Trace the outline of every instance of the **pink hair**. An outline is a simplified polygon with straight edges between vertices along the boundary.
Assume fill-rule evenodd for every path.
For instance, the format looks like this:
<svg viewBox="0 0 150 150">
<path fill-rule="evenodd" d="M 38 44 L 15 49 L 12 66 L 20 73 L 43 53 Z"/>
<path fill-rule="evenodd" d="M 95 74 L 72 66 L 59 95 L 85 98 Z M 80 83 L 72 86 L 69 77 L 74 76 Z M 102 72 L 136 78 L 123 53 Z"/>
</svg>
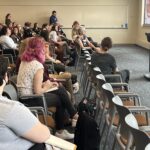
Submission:
<svg viewBox="0 0 150 150">
<path fill-rule="evenodd" d="M 34 60 L 36 60 L 43 64 L 45 61 L 45 57 L 44 48 L 45 44 L 44 46 L 44 40 L 42 38 L 38 37 L 34 37 L 34 38 L 29 39 L 27 47 L 25 49 L 24 53 L 22 55 L 21 59 L 22 61 L 26 61 L 28 62 Z"/>
</svg>

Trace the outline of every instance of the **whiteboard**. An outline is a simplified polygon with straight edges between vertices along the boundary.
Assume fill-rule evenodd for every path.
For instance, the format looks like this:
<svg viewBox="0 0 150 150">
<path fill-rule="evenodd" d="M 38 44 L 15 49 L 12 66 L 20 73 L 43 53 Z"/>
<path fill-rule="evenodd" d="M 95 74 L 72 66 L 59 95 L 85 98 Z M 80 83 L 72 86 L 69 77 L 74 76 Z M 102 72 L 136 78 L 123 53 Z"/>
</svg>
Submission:
<svg viewBox="0 0 150 150">
<path fill-rule="evenodd" d="M 128 6 L 126 5 L 75 5 L 19 5 L 13 6 L 10 5 L 9 7 L 4 5 L 5 6 L 0 6 L 1 14 L 0 18 L 4 23 L 4 17 L 6 14 L 6 12 L 11 12 L 12 16 L 14 16 L 13 20 L 22 24 L 26 21 L 35 22 L 37 22 L 42 25 L 43 23 L 48 22 L 52 11 L 55 10 L 57 11 L 57 16 L 59 21 L 64 27 L 65 28 L 71 28 L 73 23 L 76 19 L 80 24 L 84 24 L 87 28 L 125 28 L 125 24 L 128 24 Z"/>
<path fill-rule="evenodd" d="M 64 27 L 68 28 L 72 25 L 69 23 L 71 23 L 76 20 L 80 22 L 80 24 L 84 24 L 87 28 L 123 28 L 127 26 L 124 24 L 128 24 L 128 6 L 124 5 L 100 5 L 98 6 L 68 6 L 66 11 L 64 11 L 62 6 L 57 8 L 60 15 L 59 14 L 59 18 L 63 18 L 64 18 L 63 16 L 67 17 L 68 18 L 64 19 L 66 21 L 63 21 L 63 19 L 60 21 L 64 26 Z M 66 5 L 65 8 L 66 10 Z M 72 13 L 67 13 L 70 12 Z"/>
</svg>

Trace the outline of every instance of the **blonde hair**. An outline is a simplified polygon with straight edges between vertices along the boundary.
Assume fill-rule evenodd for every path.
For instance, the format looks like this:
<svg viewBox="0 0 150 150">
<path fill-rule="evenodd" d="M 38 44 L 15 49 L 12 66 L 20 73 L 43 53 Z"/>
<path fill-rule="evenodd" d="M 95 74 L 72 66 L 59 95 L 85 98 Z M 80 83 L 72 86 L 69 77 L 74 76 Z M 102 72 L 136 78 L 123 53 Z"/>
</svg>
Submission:
<svg viewBox="0 0 150 150">
<path fill-rule="evenodd" d="M 25 49 L 28 44 L 28 42 L 30 38 L 25 38 L 27 39 L 22 40 L 19 46 L 19 56 L 21 56 L 25 50 Z"/>
</svg>

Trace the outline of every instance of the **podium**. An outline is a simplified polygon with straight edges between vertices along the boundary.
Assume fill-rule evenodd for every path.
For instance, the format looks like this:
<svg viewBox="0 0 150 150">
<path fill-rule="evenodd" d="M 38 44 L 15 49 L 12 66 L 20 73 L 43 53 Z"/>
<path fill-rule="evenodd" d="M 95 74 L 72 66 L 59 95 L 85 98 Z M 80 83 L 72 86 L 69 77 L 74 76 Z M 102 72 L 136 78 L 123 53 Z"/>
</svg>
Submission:
<svg viewBox="0 0 150 150">
<path fill-rule="evenodd" d="M 149 50 L 149 73 L 147 73 L 144 75 L 145 79 L 149 80 L 150 82 L 150 48 Z M 150 33 L 145 33 L 146 37 L 147 37 L 147 41 L 150 42 Z"/>
</svg>

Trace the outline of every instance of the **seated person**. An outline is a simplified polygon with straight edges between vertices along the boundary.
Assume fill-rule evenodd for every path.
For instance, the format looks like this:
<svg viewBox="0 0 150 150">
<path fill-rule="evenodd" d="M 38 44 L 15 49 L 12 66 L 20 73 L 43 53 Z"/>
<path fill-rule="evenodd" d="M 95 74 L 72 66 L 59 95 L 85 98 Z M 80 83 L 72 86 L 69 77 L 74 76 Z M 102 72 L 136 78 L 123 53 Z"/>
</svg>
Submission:
<svg viewBox="0 0 150 150">
<path fill-rule="evenodd" d="M 57 25 L 53 25 L 50 32 L 49 37 L 50 40 L 55 43 L 55 47 L 56 46 L 59 48 L 55 50 L 56 54 L 57 54 L 57 58 L 62 62 L 64 62 L 64 57 L 68 57 L 66 56 L 71 54 L 71 50 L 70 50 L 68 45 L 67 42 L 61 40 L 61 39 L 58 34 L 58 26 Z"/>
<path fill-rule="evenodd" d="M 15 43 L 14 42 L 12 38 L 10 37 L 11 33 L 11 31 L 7 26 L 3 26 L 3 28 L 1 30 L 0 40 L 0 44 L 4 45 L 3 46 L 3 49 L 13 49 L 17 50 L 18 49 L 17 46 L 19 46 Z"/>
<path fill-rule="evenodd" d="M 90 53 L 93 53 L 91 52 L 97 48 L 88 40 L 88 39 L 83 28 L 84 27 L 80 27 L 78 30 L 79 37 L 78 35 L 75 41 L 80 45 L 81 49 L 88 49 Z"/>
<path fill-rule="evenodd" d="M 46 23 L 45 22 L 42 26 L 41 33 L 40 31 L 40 36 L 43 37 L 46 42 L 49 42 L 49 38 L 50 26 Z"/>
<path fill-rule="evenodd" d="M 14 57 L 14 61 L 16 61 L 16 58 L 18 54 L 18 50 L 17 46 L 18 46 L 13 40 L 10 36 L 11 35 L 11 31 L 7 26 L 3 26 L 3 28 L 1 30 L 0 43 L 2 46 L 3 50 L 3 54 L 10 54 Z"/>
<path fill-rule="evenodd" d="M 24 39 L 30 37 L 34 36 L 35 34 L 32 29 L 31 24 L 31 22 L 25 22 L 23 29 L 23 37 Z"/>
<path fill-rule="evenodd" d="M 96 52 L 93 53 L 91 57 L 91 63 L 93 67 L 99 67 L 101 70 L 103 74 L 114 74 L 118 71 L 115 58 L 110 54 L 108 52 L 109 50 L 112 46 L 112 41 L 110 37 L 105 37 L 101 42 L 101 46 L 100 48 L 96 48 Z M 121 74 L 123 82 L 127 82 L 128 84 L 129 78 L 129 71 L 127 70 L 123 70 L 119 72 Z M 113 79 L 109 80 L 109 82 L 118 82 L 114 79 L 113 81 L 111 80 Z"/>
<path fill-rule="evenodd" d="M 65 72 L 65 66 L 60 64 L 60 61 L 58 61 L 58 64 L 54 65 L 54 69 L 57 73 L 58 74 L 54 73 L 56 74 L 50 74 L 48 70 L 48 68 L 49 64 L 43 64 L 44 68 L 44 77 L 43 81 L 49 80 L 50 79 L 54 81 L 54 79 L 52 78 L 59 79 L 64 79 L 67 81 L 63 82 L 62 82 L 66 89 L 71 95 L 71 99 L 74 104 L 75 102 L 75 101 L 73 93 L 73 88 L 72 84 L 75 84 L 77 81 L 77 76 L 75 75 L 71 75 L 71 73 L 67 72 Z M 20 45 L 19 46 L 19 55 L 17 59 L 16 66 L 16 70 L 15 70 L 18 75 L 19 68 L 21 61 L 21 57 L 23 53 L 24 52 L 30 38 L 25 38 L 27 39 L 22 40 Z M 50 57 L 51 58 L 49 54 L 49 43 L 45 42 L 45 55 L 47 59 L 51 61 L 52 60 L 48 58 Z"/>
<path fill-rule="evenodd" d="M 78 115 L 70 100 L 66 91 L 63 87 L 56 82 L 53 82 L 49 80 L 44 81 L 43 83 L 44 76 L 43 78 L 44 71 L 44 67 L 43 65 L 45 61 L 45 44 L 43 38 L 37 37 L 32 37 L 34 38 L 30 38 L 21 57 L 21 62 L 17 78 L 17 84 L 20 97 L 21 96 L 33 94 L 44 94 L 47 104 L 48 107 L 55 106 L 56 108 L 55 118 L 56 122 L 56 131 L 57 129 L 56 136 L 57 136 L 63 139 L 72 139 L 75 135 L 70 133 L 66 130 L 64 130 L 64 124 L 63 120 L 65 112 L 66 109 L 67 110 L 69 115 L 71 119 L 72 117 L 72 122 L 78 118 Z M 37 104 L 36 100 L 35 100 L 30 103 L 30 106 L 37 106 Z M 52 88 L 56 88 L 57 89 L 51 92 L 46 92 Z M 29 102 L 25 101 L 23 102 L 27 103 Z"/>
<path fill-rule="evenodd" d="M 72 27 L 72 38 L 74 42 L 77 37 L 78 36 L 79 36 L 78 30 L 80 27 L 80 25 L 78 21 L 74 21 Z"/>
<path fill-rule="evenodd" d="M 41 29 L 41 27 L 40 29 L 38 23 L 34 23 L 33 30 L 32 28 L 33 32 L 37 35 L 40 35 Z"/>
<path fill-rule="evenodd" d="M 4 58 L 1 57 L 0 60 L 0 136 L 0 149 L 3 150 L 9 149 L 16 150 L 26 150 L 38 145 L 44 149 L 44 144 L 35 144 L 38 143 L 44 143 L 51 136 L 49 130 L 46 126 L 39 122 L 39 120 L 31 113 L 29 109 L 22 104 L 16 101 L 10 100 L 5 97 L 2 96 L 3 90 L 8 80 L 7 73 L 7 67 L 8 65 Z"/>
<path fill-rule="evenodd" d="M 17 26 L 15 26 L 12 31 L 11 37 L 16 44 L 20 44 L 21 40 L 22 40 L 20 36 L 19 31 Z"/>
</svg>

